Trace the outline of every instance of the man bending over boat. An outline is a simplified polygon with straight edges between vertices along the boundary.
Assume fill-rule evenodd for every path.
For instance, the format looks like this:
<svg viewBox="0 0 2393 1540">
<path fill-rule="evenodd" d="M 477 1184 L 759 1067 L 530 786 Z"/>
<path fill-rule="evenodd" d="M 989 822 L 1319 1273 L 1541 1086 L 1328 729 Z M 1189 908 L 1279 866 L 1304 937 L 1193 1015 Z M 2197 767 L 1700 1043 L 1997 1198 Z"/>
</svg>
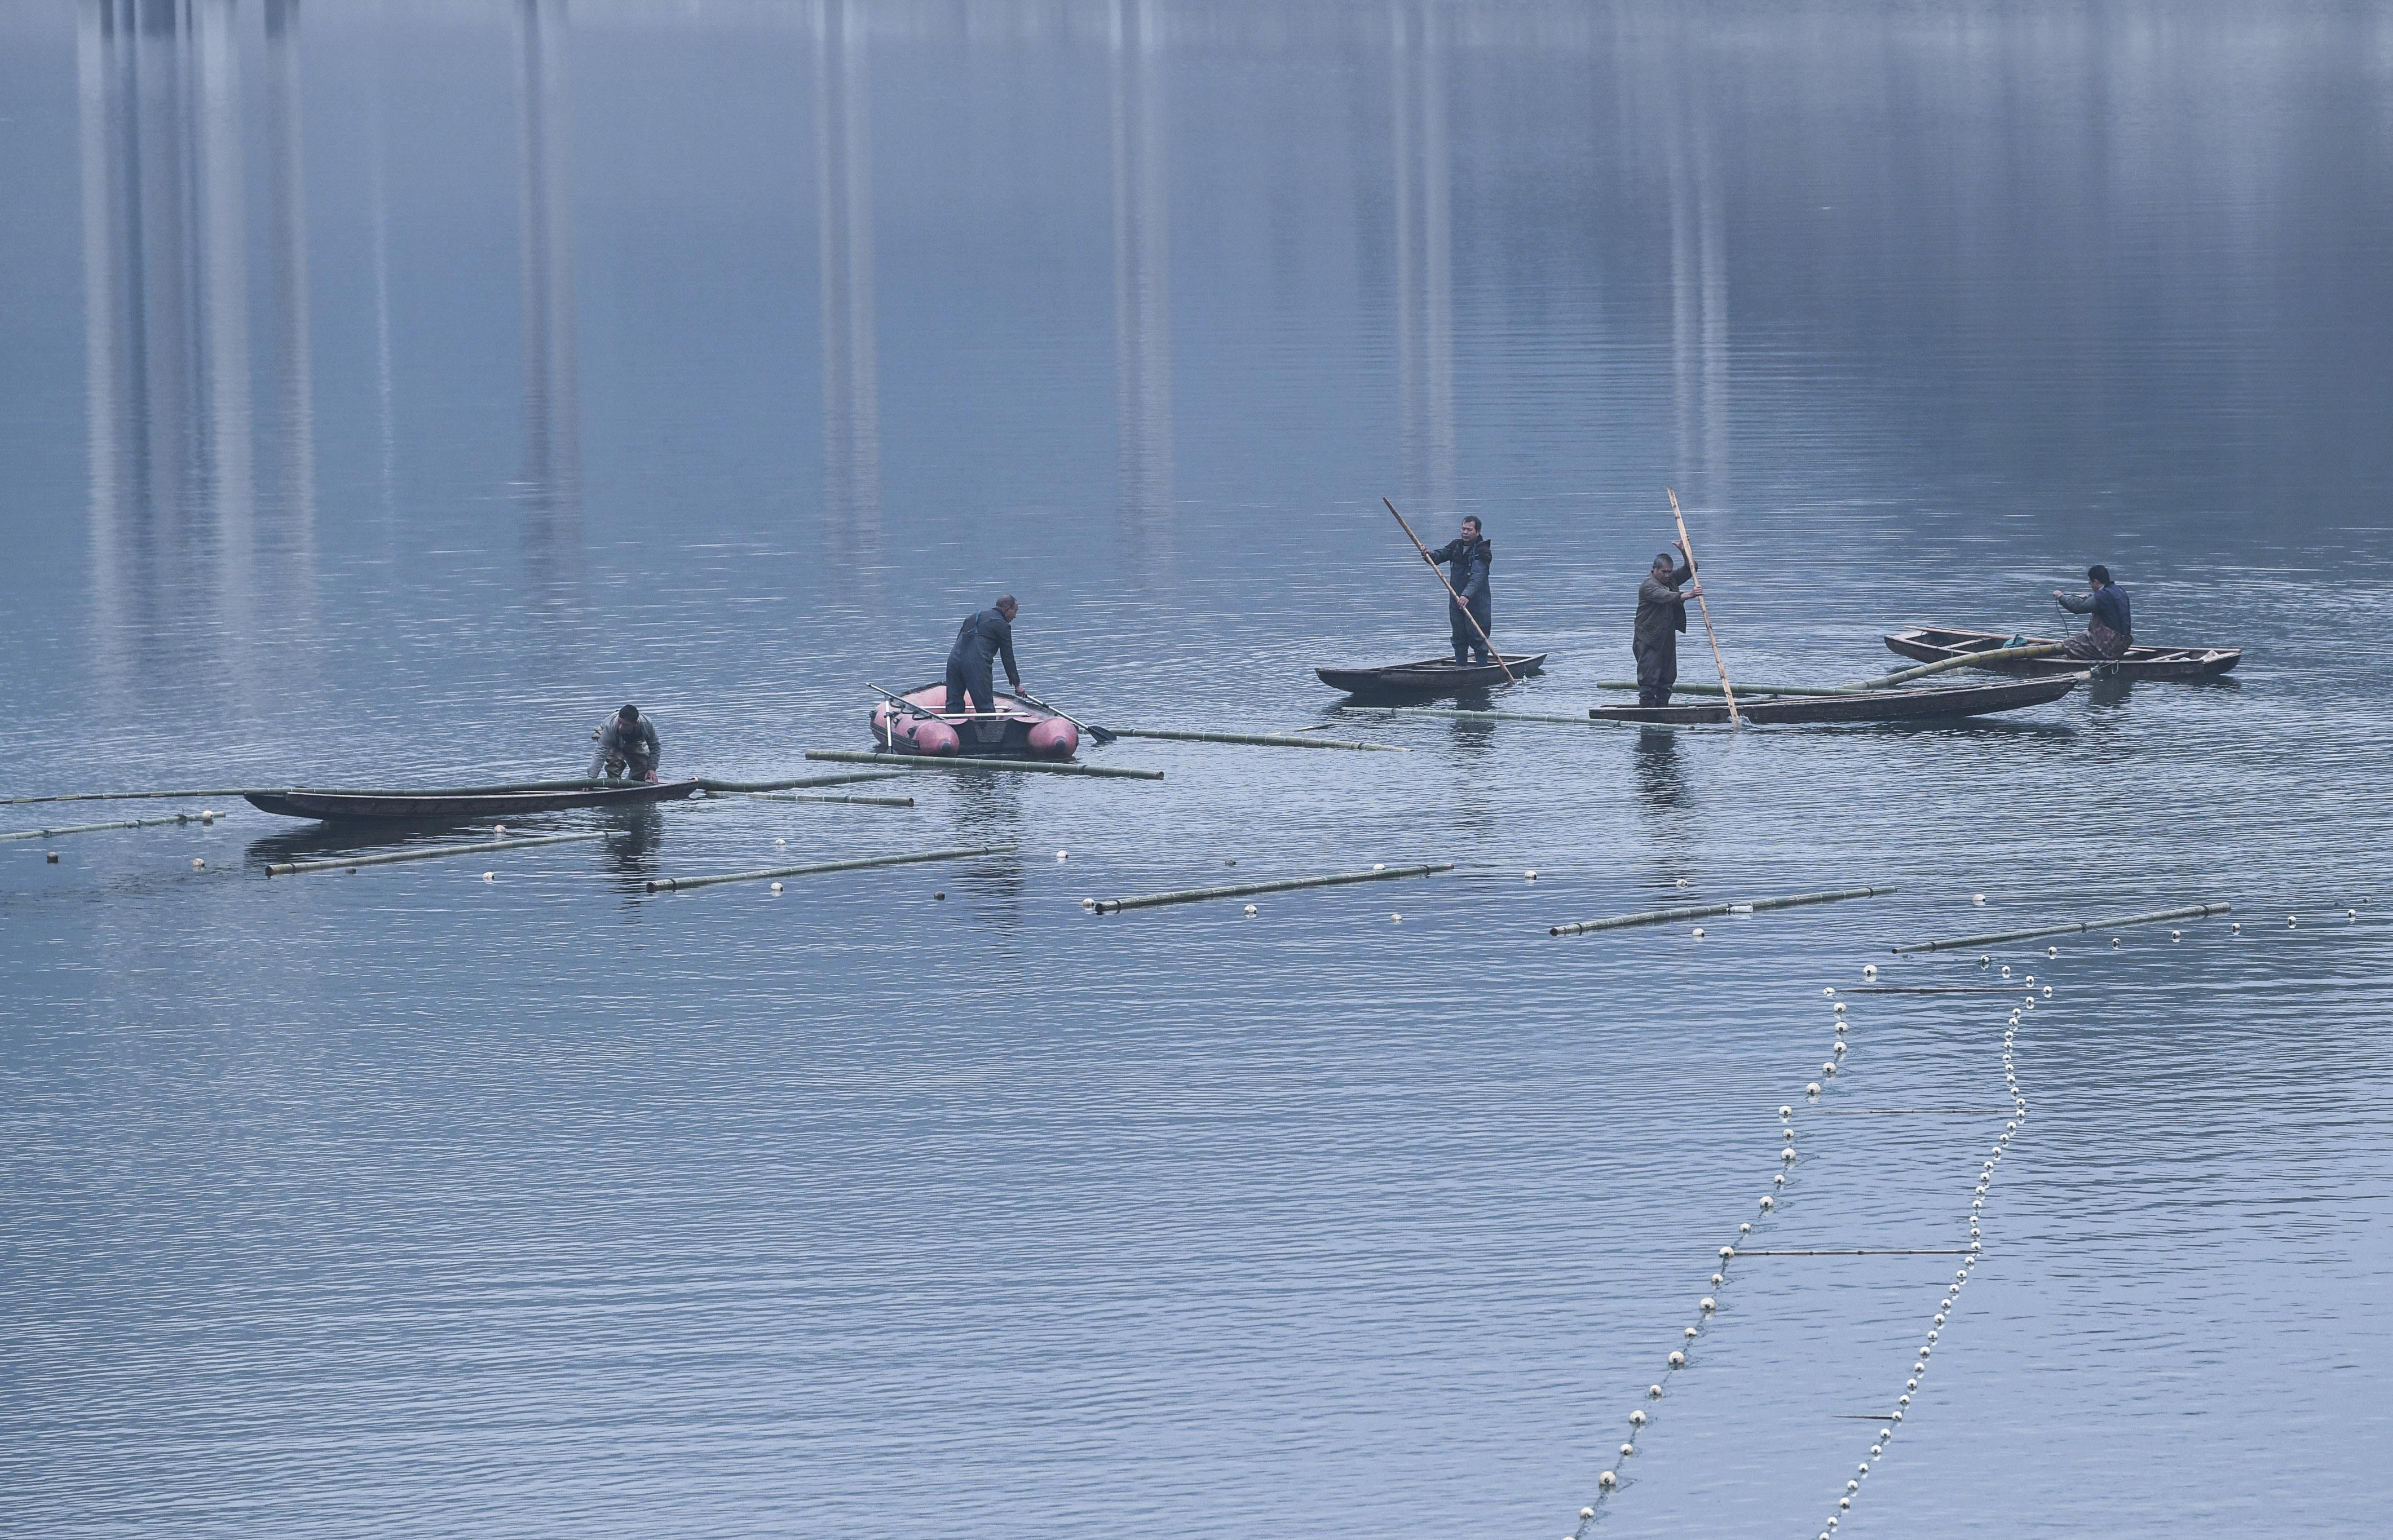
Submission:
<svg viewBox="0 0 2393 1540">
<path fill-rule="evenodd" d="M 1467 664 L 1473 653 L 1482 665 L 1491 661 L 1486 636 L 1492 636 L 1492 599 L 1488 589 L 1493 545 L 1483 538 L 1481 521 L 1473 516 L 1464 517 L 1458 538 L 1425 556 L 1432 565 L 1451 564 L 1450 586 L 1460 602 L 1449 597 L 1449 615 L 1454 659 L 1458 665 Z"/>
<path fill-rule="evenodd" d="M 1021 684 L 1013 645 L 1012 623 L 1020 610 L 1016 599 L 1011 594 L 1000 596 L 993 607 L 968 617 L 960 629 L 946 663 L 946 711 L 952 713 L 973 711 L 994 712 L 993 661 L 1001 659 L 1013 692 L 1020 693 Z"/>
<path fill-rule="evenodd" d="M 585 778 L 598 779 L 602 768 L 608 779 L 628 778 L 653 783 L 658 779 L 657 769 L 660 757 L 660 741 L 651 720 L 643 718 L 634 704 L 624 704 L 599 735 L 599 746 Z"/>
<path fill-rule="evenodd" d="M 2052 594 L 2065 610 L 2089 617 L 2086 631 L 2069 638 L 2061 649 L 2061 657 L 2105 660 L 2121 659 L 2133 646 L 2129 600 L 2125 591 L 2112 582 L 2107 568 L 2099 564 L 2088 568 L 2089 592 L 2074 598 L 2059 590 Z"/>
<path fill-rule="evenodd" d="M 1631 650 L 1636 658 L 1641 707 L 1668 706 L 1676 677 L 1676 635 L 1687 630 L 1685 599 L 1701 596 L 1700 583 L 1680 594 L 1678 587 L 1693 577 L 1695 569 L 1691 558 L 1681 564 L 1668 551 L 1657 555 L 1640 588 Z"/>
</svg>

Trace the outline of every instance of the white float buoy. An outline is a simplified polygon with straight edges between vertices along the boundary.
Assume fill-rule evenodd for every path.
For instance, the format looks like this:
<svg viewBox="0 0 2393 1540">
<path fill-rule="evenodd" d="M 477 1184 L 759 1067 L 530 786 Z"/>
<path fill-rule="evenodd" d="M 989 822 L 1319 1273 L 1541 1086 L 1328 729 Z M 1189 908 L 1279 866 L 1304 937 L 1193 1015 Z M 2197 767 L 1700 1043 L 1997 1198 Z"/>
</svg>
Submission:
<svg viewBox="0 0 2393 1540">
<path fill-rule="evenodd" d="M 495 871 L 487 871 L 482 874 L 481 880 L 487 882 L 494 882 L 495 879 Z"/>
<path fill-rule="evenodd" d="M 786 838 L 780 838 L 777 837 L 773 843 L 778 847 L 786 846 L 787 842 Z"/>
<path fill-rule="evenodd" d="M 1703 939 L 1706 935 L 1706 930 L 1699 926 L 1693 929 L 1692 934 L 1694 939 Z"/>
<path fill-rule="evenodd" d="M 1385 870 L 1385 865 L 1382 863 L 1375 863 L 1372 869 L 1376 872 Z"/>
<path fill-rule="evenodd" d="M 1643 1427 L 1647 1420 L 1646 1414 L 1641 1410 L 1633 1410 L 1628 1419 L 1633 1427 L 1640 1428 Z"/>
<path fill-rule="evenodd" d="M 493 827 L 493 834 L 499 836 L 503 836 L 506 832 L 506 827 L 503 824 L 495 824 Z"/>
<path fill-rule="evenodd" d="M 1685 1356 L 1682 1351 L 1673 1351 L 1668 1356 L 1667 1361 L 1669 1367 L 1675 1370 L 1683 1367 L 1686 1362 Z"/>
<path fill-rule="evenodd" d="M 1973 905 L 1982 907 L 1987 902 L 1986 895 L 1981 893 L 1973 894 Z"/>
<path fill-rule="evenodd" d="M 1391 917 L 1392 923 L 1401 924 L 1403 920 L 1403 916 L 1399 913 L 1393 913 Z"/>
<path fill-rule="evenodd" d="M 1055 855 L 1056 860 L 1063 861 L 1068 859 L 1068 852 L 1062 850 L 1058 850 Z"/>
<path fill-rule="evenodd" d="M 1865 979 L 1875 979 L 1877 975 L 1877 967 L 1874 963 L 1863 966 L 1863 973 Z"/>
<path fill-rule="evenodd" d="M 1691 1325 L 1682 1329 L 1682 1335 L 1686 1339 L 1693 1340 L 1698 1336 L 1698 1329 L 1694 1326 Z"/>
<path fill-rule="evenodd" d="M 1781 1105 L 1777 1115 L 1783 1119 L 1790 1119 L 1794 1114 L 1791 1105 Z"/>
<path fill-rule="evenodd" d="M 1824 986 L 1823 992 L 1824 997 L 1832 998 L 1835 996 L 1836 992 L 1833 986 Z"/>
<path fill-rule="evenodd" d="M 1846 1014 L 1847 1007 L 1845 1002 L 1838 1001 L 1832 1008 L 1833 1012 L 1839 1016 Z"/>
<path fill-rule="evenodd" d="M 1707 1313 L 1716 1311 L 1717 1307 L 1716 1300 L 1711 1297 L 1707 1296 L 1699 1300 L 1699 1309 Z"/>
<path fill-rule="evenodd" d="M 1690 886 L 1689 880 L 1683 878 L 1676 880 L 1676 886 L 1680 889 L 1684 889 Z"/>
<path fill-rule="evenodd" d="M 1096 900 L 1092 897 L 1085 897 L 1080 901 L 1083 907 L 1089 909 L 1094 909 Z"/>
<path fill-rule="evenodd" d="M 775 881 L 770 884 L 770 892 L 774 894 L 778 895 L 784 891 L 782 882 Z"/>
<path fill-rule="evenodd" d="M 1524 880 L 1533 881 L 1537 879 L 1537 871 L 1533 868 L 1524 871 Z"/>
<path fill-rule="evenodd" d="M 205 867 L 204 857 L 194 857 L 191 862 L 192 870 L 203 870 Z"/>
<path fill-rule="evenodd" d="M 1808 1098 L 1816 1098 L 1822 1093 L 1822 1088 L 1818 1082 L 1808 1083 L 1806 1092 Z"/>
<path fill-rule="evenodd" d="M 1660 1399 L 1663 1394 L 1663 1388 L 1658 1384 L 1649 1385 L 1648 1391 L 1649 1399 Z"/>
<path fill-rule="evenodd" d="M 1250 918 L 1256 916 L 1259 908 L 1251 903 L 1244 907 L 1244 916 Z"/>
<path fill-rule="evenodd" d="M 1599 1476 L 1599 1487 L 1602 1490 L 1607 1492 L 1612 1490 L 1617 1482 L 1614 1472 L 1606 1470 Z"/>
</svg>

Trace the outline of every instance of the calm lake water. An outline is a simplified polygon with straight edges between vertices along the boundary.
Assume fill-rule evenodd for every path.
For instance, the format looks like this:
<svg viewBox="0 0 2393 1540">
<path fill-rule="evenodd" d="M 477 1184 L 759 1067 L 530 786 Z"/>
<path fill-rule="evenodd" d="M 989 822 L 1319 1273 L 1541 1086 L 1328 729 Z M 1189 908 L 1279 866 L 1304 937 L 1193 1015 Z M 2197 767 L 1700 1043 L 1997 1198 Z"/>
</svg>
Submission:
<svg viewBox="0 0 2393 1540">
<path fill-rule="evenodd" d="M 2386 618 L 2393 602 L 2393 12 L 2365 5 L 859 4 L 60 0 L 0 12 L 0 494 L 11 794 L 112 788 L 451 784 L 576 773 L 607 709 L 649 709 L 673 772 L 795 775 L 807 747 L 863 748 L 869 687 L 933 678 L 960 618 L 1011 590 L 1028 685 L 1103 723 L 1367 737 L 1405 755 L 1126 741 L 1083 757 L 1168 777 L 924 777 L 912 809 L 739 801 L 535 821 L 604 842 L 269 881 L 264 863 L 344 845 L 232 801 L 17 806 L 7 829 L 230 805 L 223 821 L 0 844 L 0 1533 L 35 1534 L 1561 1535 L 1619 1470 L 1587 1534 L 1810 1536 L 1835 1516 L 1958 1267 L 1953 1255 L 1745 1257 L 1712 1288 L 1718 1249 L 1957 1251 L 2007 1103 L 2002 1037 L 2017 991 L 2020 1123 L 1981 1210 L 1985 1249 L 1840 1536 L 2383 1533 L 2393 1087 Z M 1310 670 L 1442 652 L 1443 602 L 1378 500 L 1444 539 L 1462 511 L 1487 521 L 1500 639 L 1554 660 L 1503 705 L 1576 712 L 1626 674 L 1634 583 L 1671 533 L 1666 485 L 1683 500 L 1733 674 L 1837 682 L 1889 667 L 1882 632 L 1914 620 L 2049 632 L 2052 590 L 2106 561 L 2132 594 L 2141 639 L 2243 646 L 2226 682 L 2094 686 L 2007 719 L 1946 727 L 1660 733 L 1342 712 Z M 1092 919 L 1080 898 L 1438 859 L 1436 878 Z M 985 842 L 1013 855 L 648 897 L 647 878 Z M 2224 918 L 1902 959 L 1893 942 L 2221 900 Z M 1875 900 L 1559 940 L 1556 922 L 1864 883 Z M 1850 994 L 1874 960 L 1882 985 L 2012 986 L 2011 994 Z M 1775 1190 L 1785 1103 L 1801 1156 Z"/>
</svg>

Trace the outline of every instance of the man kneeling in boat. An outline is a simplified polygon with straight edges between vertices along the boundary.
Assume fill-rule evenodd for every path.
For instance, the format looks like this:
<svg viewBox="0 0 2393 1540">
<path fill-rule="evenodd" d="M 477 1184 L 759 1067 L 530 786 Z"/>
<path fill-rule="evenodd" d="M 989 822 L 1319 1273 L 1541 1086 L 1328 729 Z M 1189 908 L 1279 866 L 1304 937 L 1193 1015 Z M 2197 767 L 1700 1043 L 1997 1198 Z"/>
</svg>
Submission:
<svg viewBox="0 0 2393 1540">
<path fill-rule="evenodd" d="M 1640 585 L 1632 647 L 1638 665 L 1639 704 L 1647 707 L 1668 706 L 1676 676 L 1676 634 L 1687 630 L 1685 599 L 1701 595 L 1700 583 L 1681 594 L 1678 586 L 1693 578 L 1695 570 L 1691 559 L 1681 565 L 1667 552 L 1656 555 L 1649 573 Z"/>
<path fill-rule="evenodd" d="M 652 721 L 643 718 L 634 705 L 625 704 L 598 736 L 600 744 L 585 778 L 596 780 L 602 769 L 608 779 L 628 777 L 636 781 L 656 782 L 661 745 Z"/>
<path fill-rule="evenodd" d="M 994 712 L 993 661 L 1001 659 L 1013 691 L 1018 694 L 1022 688 L 1013 649 L 1011 626 L 1020 608 L 1014 597 L 1009 594 L 1000 597 L 993 607 L 969 616 L 960 629 L 946 663 L 946 711 L 952 713 L 973 711 Z"/>
<path fill-rule="evenodd" d="M 2133 645 L 2128 595 L 2112 581 L 2106 567 L 2095 564 L 2087 571 L 2091 592 L 2074 598 L 2059 590 L 2052 594 L 2065 610 L 2089 617 L 2086 631 L 2068 639 L 2061 650 L 2061 656 L 2077 659 L 2107 660 L 2122 658 Z"/>
</svg>

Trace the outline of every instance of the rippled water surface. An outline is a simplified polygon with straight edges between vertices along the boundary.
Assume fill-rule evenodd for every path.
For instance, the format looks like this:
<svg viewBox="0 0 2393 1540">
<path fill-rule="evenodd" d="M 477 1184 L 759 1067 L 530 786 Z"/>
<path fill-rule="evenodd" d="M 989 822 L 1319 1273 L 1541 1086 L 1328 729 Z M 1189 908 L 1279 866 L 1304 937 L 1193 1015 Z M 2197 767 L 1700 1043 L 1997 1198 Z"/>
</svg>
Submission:
<svg viewBox="0 0 2393 1540">
<path fill-rule="evenodd" d="M 475 783 L 577 772 L 603 711 L 634 698 L 659 722 L 670 770 L 763 779 L 864 741 L 869 688 L 933 677 L 961 616 L 1011 590 L 1027 683 L 1103 723 L 1368 737 L 1402 755 L 1126 739 L 1083 756 L 1164 780 L 922 775 L 911 808 L 743 800 L 529 821 L 603 841 L 269 881 L 266 863 L 374 847 L 224 800 L 13 806 L 7 830 L 219 807 L 221 821 L 0 842 L 0 1532 L 33 1534 L 1558 1535 L 1772 1535 L 1850 1536 L 2381 1533 L 2393 1119 L 2384 624 L 2393 594 L 2393 23 L 2381 7 L 960 4 L 85 2 L 0 12 L 0 497 L 9 740 L 0 790 Z M 1461 511 L 1488 523 L 1500 638 L 1553 662 L 1502 706 L 1576 713 L 1625 674 L 1634 582 L 1671 534 L 1666 484 L 1684 502 L 1731 672 L 1767 681 L 1863 678 L 1904 621 L 2049 631 L 2052 590 L 2103 560 L 2132 592 L 2141 638 L 2245 648 L 2223 682 L 2088 685 L 2055 704 L 1968 725 L 1663 733 L 1343 711 L 1311 669 L 1443 651 L 1443 603 L 1378 500 L 1444 539 Z M 1080 899 L 1420 860 L 1445 876 L 1091 918 Z M 1549 926 L 1642 908 L 1866 884 L 1879 898 L 1558 940 Z M 2226 900 L 2234 915 L 1898 959 L 1894 942 Z M 648 879 L 971 844 L 1008 855 L 650 896 Z M 1859 1475 L 1968 1245 L 1974 1184 L 1997 1147 L 1976 1264 L 1890 1446 Z"/>
</svg>

